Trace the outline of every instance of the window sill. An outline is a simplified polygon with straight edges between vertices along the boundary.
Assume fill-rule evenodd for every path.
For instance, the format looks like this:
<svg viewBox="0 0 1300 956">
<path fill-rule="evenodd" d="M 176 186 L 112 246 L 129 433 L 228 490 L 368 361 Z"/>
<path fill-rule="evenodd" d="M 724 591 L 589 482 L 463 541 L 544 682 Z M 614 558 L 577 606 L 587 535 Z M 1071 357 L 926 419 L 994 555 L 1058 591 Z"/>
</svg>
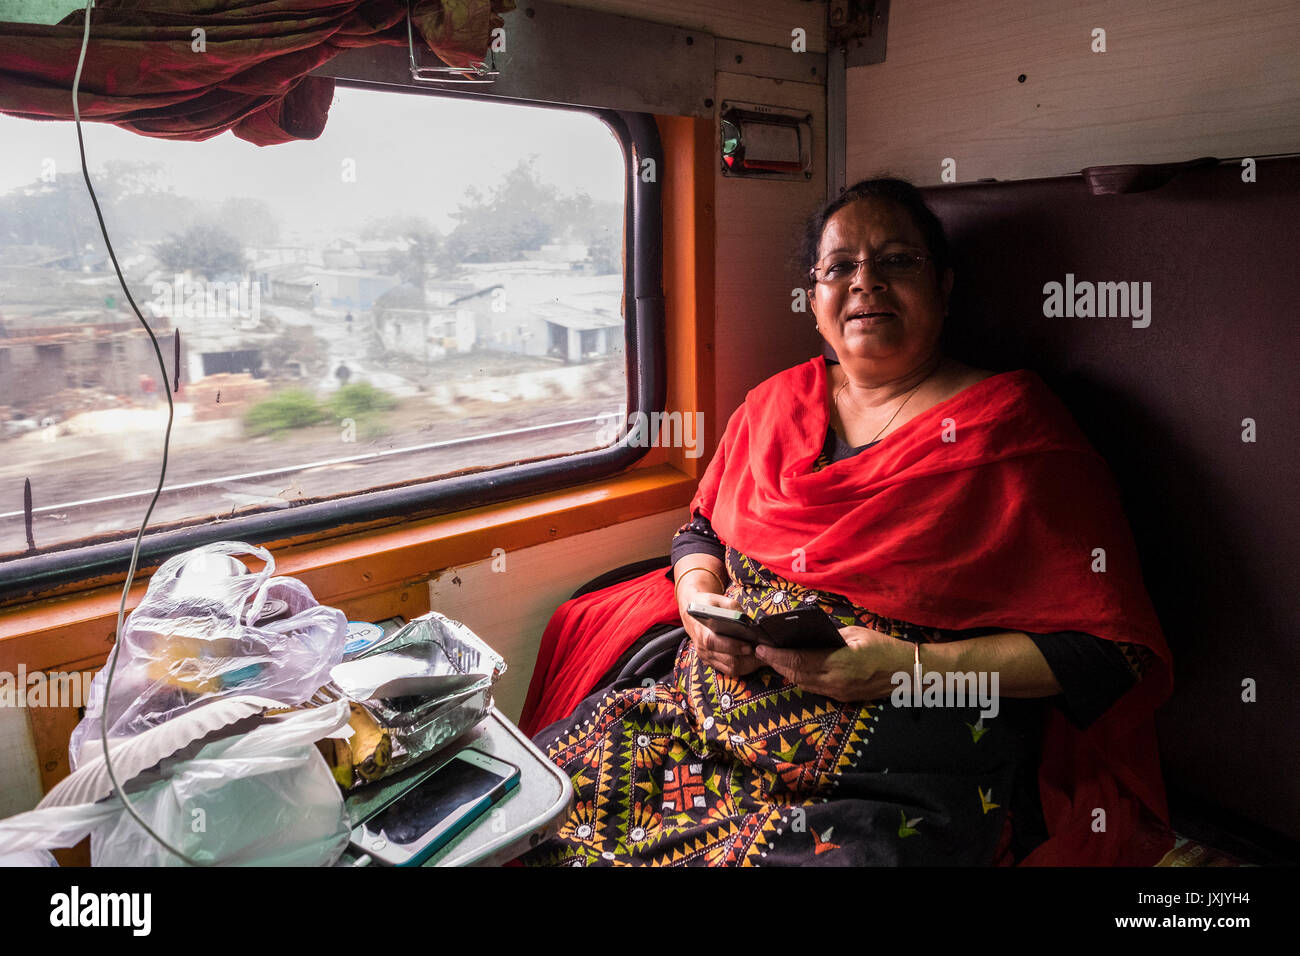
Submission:
<svg viewBox="0 0 1300 956">
<path fill-rule="evenodd" d="M 417 616 L 427 611 L 427 593 L 418 586 L 454 566 L 492 558 L 494 549 L 514 550 L 685 506 L 696 489 L 698 479 L 664 463 L 586 485 L 476 509 L 298 544 L 287 542 L 267 544 L 276 559 L 276 574 L 293 576 L 308 586 L 320 602 L 339 607 L 352 616 L 364 616 L 368 598 L 381 598 L 385 615 Z M 72 595 L 47 598 L 0 610 L 0 671 L 16 672 L 19 662 L 28 670 L 79 669 L 101 665 L 113 643 L 121 591 L 119 583 Z M 149 579 L 139 575 L 128 600 L 128 611 L 139 603 Z"/>
</svg>

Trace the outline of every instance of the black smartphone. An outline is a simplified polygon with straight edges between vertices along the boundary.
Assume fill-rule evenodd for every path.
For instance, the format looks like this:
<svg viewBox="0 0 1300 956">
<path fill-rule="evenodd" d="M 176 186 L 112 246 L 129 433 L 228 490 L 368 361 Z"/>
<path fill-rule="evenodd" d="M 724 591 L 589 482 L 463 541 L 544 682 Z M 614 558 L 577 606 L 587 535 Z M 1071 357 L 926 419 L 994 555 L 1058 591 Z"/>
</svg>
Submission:
<svg viewBox="0 0 1300 956">
<path fill-rule="evenodd" d="M 687 609 L 689 614 L 707 625 L 718 634 L 751 643 L 791 649 L 833 649 L 844 647 L 845 643 L 834 620 L 817 607 L 802 608 L 766 616 L 759 622 L 737 610 L 692 602 Z"/>
<path fill-rule="evenodd" d="M 771 639 L 767 642 L 775 647 L 797 649 L 838 649 L 846 646 L 836 622 L 818 607 L 806 607 L 764 617 L 759 623 L 760 628 Z"/>
<path fill-rule="evenodd" d="M 752 618 L 740 611 L 692 601 L 687 610 L 689 614 L 707 625 L 717 634 L 756 644 L 765 642 L 763 633 Z"/>
</svg>

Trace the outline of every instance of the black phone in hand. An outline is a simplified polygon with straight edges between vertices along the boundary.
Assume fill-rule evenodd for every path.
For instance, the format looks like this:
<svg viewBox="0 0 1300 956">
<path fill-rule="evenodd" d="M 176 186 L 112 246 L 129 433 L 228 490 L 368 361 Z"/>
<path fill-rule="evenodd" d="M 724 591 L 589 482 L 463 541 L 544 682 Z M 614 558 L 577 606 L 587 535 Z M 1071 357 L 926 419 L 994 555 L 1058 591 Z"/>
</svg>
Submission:
<svg viewBox="0 0 1300 956">
<path fill-rule="evenodd" d="M 765 616 L 760 620 L 756 620 L 736 610 L 692 602 L 687 610 L 689 614 L 707 625 L 715 633 L 751 643 L 789 649 L 836 649 L 846 646 L 835 621 L 817 607 L 802 608 Z"/>
</svg>

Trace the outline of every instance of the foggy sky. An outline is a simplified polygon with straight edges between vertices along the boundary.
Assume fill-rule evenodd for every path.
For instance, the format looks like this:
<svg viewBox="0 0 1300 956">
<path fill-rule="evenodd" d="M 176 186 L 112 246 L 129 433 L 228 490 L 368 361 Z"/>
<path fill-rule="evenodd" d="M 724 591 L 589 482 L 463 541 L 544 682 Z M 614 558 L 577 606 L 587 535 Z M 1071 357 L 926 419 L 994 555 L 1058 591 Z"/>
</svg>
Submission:
<svg viewBox="0 0 1300 956">
<path fill-rule="evenodd" d="M 445 235 L 456 223 L 448 217 L 467 186 L 475 185 L 485 193 L 522 159 L 537 153 L 536 169 L 542 181 L 556 185 L 564 195 L 583 190 L 596 199 L 624 203 L 622 150 L 603 122 L 574 112 L 432 96 L 351 89 L 339 85 L 322 135 L 318 139 L 258 148 L 226 132 L 203 142 L 181 142 L 147 137 L 105 124 L 82 121 L 87 160 L 97 189 L 105 159 L 161 161 L 170 168 L 157 180 L 182 196 L 198 196 L 217 202 L 230 195 L 263 198 L 279 216 L 283 238 L 296 231 L 353 231 L 369 219 L 391 215 L 423 215 Z M 39 178 L 45 157 L 54 158 L 59 174 L 80 172 L 76 123 L 23 120 L 0 114 L 0 140 L 6 144 L 0 163 L 0 195 Z M 356 183 L 342 182 L 343 159 L 355 159 Z"/>
</svg>

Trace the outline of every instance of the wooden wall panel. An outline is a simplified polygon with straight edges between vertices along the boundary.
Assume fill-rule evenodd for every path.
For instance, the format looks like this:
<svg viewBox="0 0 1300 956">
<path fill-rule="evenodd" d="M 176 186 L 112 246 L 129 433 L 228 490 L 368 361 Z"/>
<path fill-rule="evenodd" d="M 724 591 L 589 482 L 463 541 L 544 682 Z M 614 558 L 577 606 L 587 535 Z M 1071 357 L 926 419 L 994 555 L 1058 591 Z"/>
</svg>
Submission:
<svg viewBox="0 0 1300 956">
<path fill-rule="evenodd" d="M 808 111 L 814 115 L 814 178 L 800 182 L 730 178 L 716 172 L 715 269 L 716 295 L 714 342 L 715 405 L 719 434 L 747 391 L 774 374 L 818 354 L 821 346 L 812 312 L 794 313 L 791 308 L 795 271 L 788 266 L 807 218 L 824 203 L 826 190 L 825 169 L 825 88 L 818 85 L 779 81 L 727 73 L 717 73 L 716 102 L 734 100 Z"/>
<path fill-rule="evenodd" d="M 807 48 L 810 52 L 825 52 L 826 0 L 687 0 L 562 0 L 567 5 L 682 27 L 699 29 L 714 36 L 788 47 L 792 40 L 792 30 L 797 27 L 806 30 Z M 527 7 L 526 0 L 519 0 L 520 8 Z"/>
<path fill-rule="evenodd" d="M 886 62 L 848 70 L 847 166 L 849 183 L 885 170 L 923 184 L 939 183 L 942 159 L 956 159 L 956 180 L 1037 178 L 1075 173 L 1085 166 L 1118 163 L 1179 161 L 1205 155 L 1231 157 L 1300 151 L 1300 5 L 1291 0 L 1243 0 L 1230 4 L 1201 0 L 1092 0 L 1041 2 L 990 0 L 976 4 L 952 0 L 892 4 Z M 1092 29 L 1105 29 L 1107 53 L 1090 52 Z"/>
</svg>

